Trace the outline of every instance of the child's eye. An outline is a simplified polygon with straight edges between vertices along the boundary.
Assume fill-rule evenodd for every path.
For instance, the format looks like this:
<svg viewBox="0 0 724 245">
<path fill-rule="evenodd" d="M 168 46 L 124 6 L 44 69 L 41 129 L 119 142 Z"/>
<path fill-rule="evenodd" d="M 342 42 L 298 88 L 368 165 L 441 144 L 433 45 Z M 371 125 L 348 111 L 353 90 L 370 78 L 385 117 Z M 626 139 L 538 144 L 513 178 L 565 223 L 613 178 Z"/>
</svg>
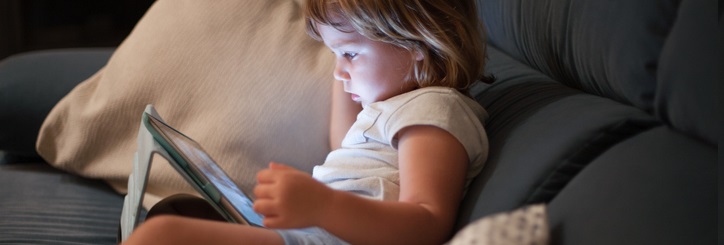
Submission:
<svg viewBox="0 0 724 245">
<path fill-rule="evenodd" d="M 349 52 L 345 52 L 341 55 L 344 57 L 350 59 L 355 58 L 357 55 L 357 53 Z"/>
</svg>

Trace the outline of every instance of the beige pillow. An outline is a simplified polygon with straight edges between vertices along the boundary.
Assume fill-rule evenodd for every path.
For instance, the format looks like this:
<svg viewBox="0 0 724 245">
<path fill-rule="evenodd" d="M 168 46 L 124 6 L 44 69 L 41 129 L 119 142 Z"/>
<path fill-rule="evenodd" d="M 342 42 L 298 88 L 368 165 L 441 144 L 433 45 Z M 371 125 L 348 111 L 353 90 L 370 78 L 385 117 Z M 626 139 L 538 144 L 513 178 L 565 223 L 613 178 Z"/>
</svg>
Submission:
<svg viewBox="0 0 724 245">
<path fill-rule="evenodd" d="M 125 41 L 120 45 L 104 68 L 78 86 L 57 104 L 47 117 L 41 129 L 37 143 L 37 151 L 53 166 L 88 177 L 105 179 L 119 192 L 125 192 L 136 148 L 136 138 L 145 104 L 153 104 L 166 122 L 190 136 L 202 145 L 243 190 L 250 191 L 254 184 L 256 172 L 272 161 L 283 162 L 307 171 L 324 160 L 328 149 L 329 96 L 332 84 L 333 55 L 322 45 L 305 34 L 300 0 L 221 0 L 209 1 L 187 0 L 158 0 L 148 11 Z M 147 191 L 157 197 L 148 199 L 151 203 L 161 197 L 180 192 L 194 193 L 191 188 L 161 157 L 155 157 Z"/>
</svg>

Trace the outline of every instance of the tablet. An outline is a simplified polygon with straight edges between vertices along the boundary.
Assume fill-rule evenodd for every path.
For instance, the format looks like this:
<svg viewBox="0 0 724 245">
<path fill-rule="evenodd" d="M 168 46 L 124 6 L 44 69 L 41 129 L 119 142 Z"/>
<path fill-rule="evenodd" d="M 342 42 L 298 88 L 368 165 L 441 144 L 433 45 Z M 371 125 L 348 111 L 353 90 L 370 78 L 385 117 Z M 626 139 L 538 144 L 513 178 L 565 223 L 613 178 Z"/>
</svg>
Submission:
<svg viewBox="0 0 724 245">
<path fill-rule="evenodd" d="M 230 222 L 262 227 L 262 216 L 253 210 L 253 200 L 243 192 L 239 188 L 202 148 L 198 143 L 149 113 L 143 113 L 143 121 L 145 126 L 157 142 L 167 151 L 174 161 L 168 161 L 216 210 Z"/>
</svg>

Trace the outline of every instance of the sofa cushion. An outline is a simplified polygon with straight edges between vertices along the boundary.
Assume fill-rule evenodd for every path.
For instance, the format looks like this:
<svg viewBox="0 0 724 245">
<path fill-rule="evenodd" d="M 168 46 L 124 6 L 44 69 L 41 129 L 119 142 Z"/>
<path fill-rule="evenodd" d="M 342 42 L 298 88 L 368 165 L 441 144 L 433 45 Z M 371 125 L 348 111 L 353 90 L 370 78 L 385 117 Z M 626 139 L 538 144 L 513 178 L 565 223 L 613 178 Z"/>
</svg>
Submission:
<svg viewBox="0 0 724 245">
<path fill-rule="evenodd" d="M 564 0 L 560 1 L 542 0 L 533 1 L 519 0 L 479 0 L 479 12 L 489 32 L 490 42 L 515 58 L 541 71 L 554 79 L 571 87 L 580 89 L 586 92 L 611 98 L 624 103 L 634 105 L 646 111 L 651 111 L 656 83 L 656 72 L 661 49 L 676 17 L 679 0 L 619 0 L 611 1 L 589 0 Z"/>
<path fill-rule="evenodd" d="M 575 178 L 569 184 L 549 205 L 549 217 L 553 243 L 560 244 L 717 244 L 717 149 L 701 141 L 662 126 L 640 134 L 617 145 L 594 161 Z"/>
<path fill-rule="evenodd" d="M 85 49 L 67 49 L 36 51 L 12 56 L 0 61 L 0 119 L 0 127 L 2 131 L 0 135 L 0 151 L 4 151 L 7 157 L 20 157 L 37 156 L 35 149 L 35 141 L 43 121 L 46 116 L 57 102 L 80 82 L 90 76 L 105 64 L 112 52 L 113 48 L 89 48 Z"/>
<path fill-rule="evenodd" d="M 717 41 L 717 36 L 713 33 L 722 33 L 722 24 L 717 25 L 717 5 L 715 1 L 695 0 L 687 0 L 681 2 L 675 23 L 664 46 L 657 74 L 659 82 L 657 88 L 655 102 L 655 109 L 657 116 L 677 129 L 705 140 L 712 144 L 717 144 L 721 138 L 721 120 L 722 110 L 716 111 L 718 97 L 722 90 L 717 88 L 722 82 L 723 77 L 716 72 L 722 72 L 722 55 L 721 48 L 722 40 Z"/>
<path fill-rule="evenodd" d="M 153 104 L 166 122 L 193 138 L 202 145 L 243 190 L 250 191 L 255 181 L 255 173 L 272 161 L 283 162 L 307 171 L 323 161 L 328 149 L 329 96 L 332 83 L 333 55 L 320 43 L 309 37 L 305 32 L 300 1 L 284 0 L 262 1 L 253 0 L 183 1 L 160 0 L 155 2 L 124 42 L 118 48 L 104 68 L 78 86 L 56 105 L 44 122 L 37 143 L 38 152 L 53 166 L 85 176 L 105 179 L 121 192 L 125 191 L 127 179 L 131 171 L 140 119 L 146 104 Z M 148 193 L 161 197 L 180 192 L 195 193 L 164 159 L 156 157 L 150 175 Z"/>
<path fill-rule="evenodd" d="M 20 165 L 4 165 L 0 167 L 0 214 L 0 244 L 116 244 L 116 238 L 121 210 L 123 203 L 123 197 L 119 195 L 103 181 L 86 179 L 57 170 L 44 163 L 29 163 Z"/>
<path fill-rule="evenodd" d="M 488 88 L 476 95 L 476 99 L 486 108 L 491 116 L 485 125 L 489 136 L 490 154 L 486 166 L 472 184 L 462 206 L 458 220 L 458 228 L 485 215 L 514 209 L 526 204 L 548 202 L 582 169 L 591 161 L 619 142 L 659 124 L 655 118 L 640 110 L 609 99 L 587 94 L 556 82 L 499 51 L 494 47 L 490 47 L 487 71 L 496 75 L 498 80 Z"/>
</svg>

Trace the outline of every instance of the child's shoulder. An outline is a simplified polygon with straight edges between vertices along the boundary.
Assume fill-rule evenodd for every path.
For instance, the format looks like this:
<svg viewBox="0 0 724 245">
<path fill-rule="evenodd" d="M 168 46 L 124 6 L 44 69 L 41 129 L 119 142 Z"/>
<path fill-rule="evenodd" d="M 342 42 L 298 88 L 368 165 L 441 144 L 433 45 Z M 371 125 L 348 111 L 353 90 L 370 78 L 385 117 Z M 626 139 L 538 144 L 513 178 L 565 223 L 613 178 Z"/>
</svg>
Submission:
<svg viewBox="0 0 724 245">
<path fill-rule="evenodd" d="M 428 95 L 451 96 L 458 96 L 465 97 L 465 95 L 464 95 L 455 89 L 449 87 L 435 86 L 429 86 L 431 87 L 426 87 L 413 90 L 407 93 L 402 94 L 402 96 L 415 96 L 424 95 L 428 94 Z"/>
<path fill-rule="evenodd" d="M 459 117 L 464 115 L 476 117 L 482 121 L 486 120 L 488 115 L 484 108 L 476 101 L 453 88 L 432 86 L 418 89 L 393 97 L 384 102 L 374 106 L 384 112 L 391 114 L 398 114 L 403 111 L 406 114 L 414 113 L 435 114 L 458 114 Z"/>
<path fill-rule="evenodd" d="M 440 106 L 440 105 L 449 104 L 450 106 L 463 105 L 472 109 L 475 110 L 475 114 L 479 114 L 479 110 L 485 111 L 478 102 L 466 95 L 453 88 L 436 86 L 432 86 L 430 87 L 420 88 L 398 96 L 400 101 L 397 103 L 409 103 L 411 102 L 423 104 L 434 104 Z"/>
<path fill-rule="evenodd" d="M 387 100 L 385 103 L 392 104 L 399 104 L 397 105 L 407 104 L 414 101 L 414 103 L 425 102 L 425 101 L 434 102 L 442 102 L 447 101 L 451 102 L 466 99 L 467 97 L 458 91 L 452 88 L 446 87 L 432 86 L 428 87 L 416 89 L 409 92 L 398 95 Z"/>
</svg>

